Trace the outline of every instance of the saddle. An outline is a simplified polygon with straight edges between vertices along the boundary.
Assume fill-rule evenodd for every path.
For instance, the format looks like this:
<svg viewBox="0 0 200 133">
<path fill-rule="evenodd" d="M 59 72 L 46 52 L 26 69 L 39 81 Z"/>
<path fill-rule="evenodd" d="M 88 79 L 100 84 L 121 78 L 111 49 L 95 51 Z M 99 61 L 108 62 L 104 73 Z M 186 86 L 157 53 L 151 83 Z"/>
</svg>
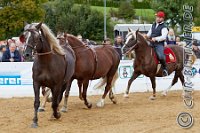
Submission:
<svg viewBox="0 0 200 133">
<path fill-rule="evenodd" d="M 166 62 L 167 64 L 171 63 L 175 63 L 176 61 L 176 57 L 174 53 L 171 48 L 167 47 L 165 47 L 164 52 L 166 58 Z M 159 61 L 155 52 L 154 53 L 154 58 L 156 63 L 159 64 Z"/>
</svg>

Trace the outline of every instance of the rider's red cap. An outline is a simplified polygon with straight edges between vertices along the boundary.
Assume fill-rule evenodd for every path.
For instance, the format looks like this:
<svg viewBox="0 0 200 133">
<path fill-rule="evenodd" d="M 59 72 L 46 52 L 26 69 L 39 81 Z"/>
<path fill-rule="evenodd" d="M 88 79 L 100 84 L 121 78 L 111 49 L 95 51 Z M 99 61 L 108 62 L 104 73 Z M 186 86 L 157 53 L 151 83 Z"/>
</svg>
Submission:
<svg viewBox="0 0 200 133">
<path fill-rule="evenodd" d="M 165 18 L 165 13 L 162 11 L 158 11 L 155 15 L 158 17 Z"/>
</svg>

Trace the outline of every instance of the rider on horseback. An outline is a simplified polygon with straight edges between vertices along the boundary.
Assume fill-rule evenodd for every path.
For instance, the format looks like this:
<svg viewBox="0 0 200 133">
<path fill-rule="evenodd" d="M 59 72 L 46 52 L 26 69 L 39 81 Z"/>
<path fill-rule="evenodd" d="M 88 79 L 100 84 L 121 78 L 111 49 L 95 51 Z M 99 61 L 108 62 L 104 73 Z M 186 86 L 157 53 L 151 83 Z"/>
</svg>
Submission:
<svg viewBox="0 0 200 133">
<path fill-rule="evenodd" d="M 164 23 L 165 13 L 162 11 L 160 11 L 155 14 L 156 16 L 156 22 L 154 23 L 153 24 L 151 28 L 148 32 L 146 36 L 147 39 L 151 39 L 151 44 L 153 47 L 156 53 L 159 60 L 162 65 L 163 72 L 163 76 L 167 76 L 168 74 L 167 68 L 165 60 L 167 59 L 165 59 L 164 50 L 164 42 L 166 39 L 168 32 L 168 30 Z"/>
</svg>

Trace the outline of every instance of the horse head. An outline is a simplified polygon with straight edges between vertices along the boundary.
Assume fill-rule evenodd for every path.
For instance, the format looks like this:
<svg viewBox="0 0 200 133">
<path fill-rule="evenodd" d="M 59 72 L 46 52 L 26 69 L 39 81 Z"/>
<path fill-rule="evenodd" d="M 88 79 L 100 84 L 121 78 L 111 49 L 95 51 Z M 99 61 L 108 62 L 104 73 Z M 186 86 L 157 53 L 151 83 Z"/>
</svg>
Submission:
<svg viewBox="0 0 200 133">
<path fill-rule="evenodd" d="M 125 52 L 131 51 L 137 47 L 138 39 L 138 35 L 139 29 L 136 31 L 131 30 L 133 29 L 128 28 L 128 34 L 126 35 L 126 39 L 125 44 L 122 48 L 122 53 L 127 53 Z"/>
<path fill-rule="evenodd" d="M 23 34 L 20 37 L 20 41 L 25 44 L 24 47 L 24 51 L 23 55 L 25 59 L 25 60 L 29 60 L 32 59 L 33 52 L 40 52 L 42 48 L 43 41 L 44 41 L 42 36 L 41 33 L 41 29 L 42 21 L 41 23 L 37 23 L 29 24 L 26 23 L 25 25 Z"/>
</svg>

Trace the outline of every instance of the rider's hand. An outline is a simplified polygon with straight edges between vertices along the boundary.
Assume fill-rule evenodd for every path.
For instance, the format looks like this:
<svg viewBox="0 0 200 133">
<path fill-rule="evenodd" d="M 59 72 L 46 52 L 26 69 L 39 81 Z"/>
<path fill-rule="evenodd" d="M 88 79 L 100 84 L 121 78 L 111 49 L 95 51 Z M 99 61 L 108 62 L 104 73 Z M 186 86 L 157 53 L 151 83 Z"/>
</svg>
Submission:
<svg viewBox="0 0 200 133">
<path fill-rule="evenodd" d="M 8 59 L 11 61 L 9 62 L 14 62 L 14 59 L 12 58 Z"/>
<path fill-rule="evenodd" d="M 149 39 L 148 38 L 147 34 L 145 34 L 143 35 L 145 39 Z"/>
<path fill-rule="evenodd" d="M 156 38 L 152 38 L 152 41 L 155 42 L 156 40 Z"/>
</svg>

